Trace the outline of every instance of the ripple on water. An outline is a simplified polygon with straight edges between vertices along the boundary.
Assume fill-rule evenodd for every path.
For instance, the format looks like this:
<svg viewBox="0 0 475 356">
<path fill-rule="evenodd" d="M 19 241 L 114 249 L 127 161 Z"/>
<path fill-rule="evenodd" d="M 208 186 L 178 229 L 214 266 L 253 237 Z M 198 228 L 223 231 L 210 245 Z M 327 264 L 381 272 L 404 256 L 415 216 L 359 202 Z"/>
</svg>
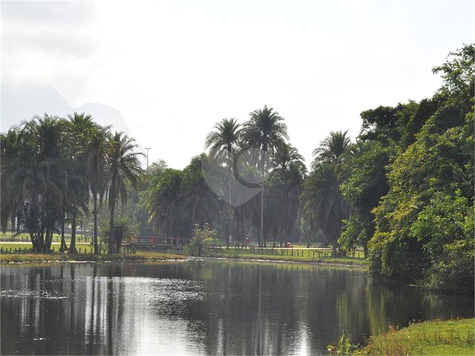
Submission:
<svg viewBox="0 0 475 356">
<path fill-rule="evenodd" d="M 186 310 L 193 303 L 202 301 L 205 297 L 200 283 L 196 281 L 185 280 L 181 279 L 167 279 L 145 278 L 126 278 L 124 282 L 132 286 L 133 290 L 134 299 L 136 303 L 145 303 L 151 306 L 161 315 L 178 316 Z"/>
<path fill-rule="evenodd" d="M 69 297 L 59 292 L 54 291 L 22 289 L 18 290 L 6 289 L 0 291 L 0 298 L 20 298 L 43 299 L 65 299 Z"/>
</svg>

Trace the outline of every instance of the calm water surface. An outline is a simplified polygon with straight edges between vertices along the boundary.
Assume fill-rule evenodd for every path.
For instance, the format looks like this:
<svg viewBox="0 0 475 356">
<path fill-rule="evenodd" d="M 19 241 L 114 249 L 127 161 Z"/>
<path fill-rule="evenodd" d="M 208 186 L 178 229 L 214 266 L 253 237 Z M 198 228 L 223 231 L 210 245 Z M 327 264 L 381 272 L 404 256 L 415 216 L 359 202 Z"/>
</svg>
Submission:
<svg viewBox="0 0 475 356">
<path fill-rule="evenodd" d="M 473 299 L 453 296 L 435 295 L 416 289 L 387 286 L 374 283 L 361 271 L 309 266 L 254 264 L 212 261 L 204 262 L 191 262 L 155 265 L 123 264 L 72 264 L 61 266 L 35 267 L 1 267 L 1 354 L 154 354 L 177 355 L 218 354 L 327 355 L 326 345 L 335 341 L 342 332 L 351 334 L 354 342 L 361 342 L 371 334 L 386 330 L 389 325 L 407 326 L 408 321 L 473 316 Z"/>
</svg>

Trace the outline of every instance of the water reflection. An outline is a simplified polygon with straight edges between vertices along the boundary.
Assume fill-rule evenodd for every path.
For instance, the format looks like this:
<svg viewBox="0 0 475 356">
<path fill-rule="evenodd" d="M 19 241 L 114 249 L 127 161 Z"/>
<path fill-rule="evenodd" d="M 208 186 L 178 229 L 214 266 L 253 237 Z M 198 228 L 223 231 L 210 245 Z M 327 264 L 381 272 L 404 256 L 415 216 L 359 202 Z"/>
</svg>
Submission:
<svg viewBox="0 0 475 356">
<path fill-rule="evenodd" d="M 409 320 L 473 316 L 473 299 L 429 294 L 415 289 L 377 285 L 372 283 L 363 272 L 296 265 L 273 265 L 199 261 L 161 265 L 92 265 L 76 264 L 38 268 L 20 267 L 3 267 L 1 271 L 1 354 L 181 354 L 186 355 L 209 354 L 327 354 L 326 345 L 336 340 L 342 331 L 350 333 L 356 342 L 363 342 L 363 337 L 387 328 L 389 324 L 405 326 Z"/>
</svg>

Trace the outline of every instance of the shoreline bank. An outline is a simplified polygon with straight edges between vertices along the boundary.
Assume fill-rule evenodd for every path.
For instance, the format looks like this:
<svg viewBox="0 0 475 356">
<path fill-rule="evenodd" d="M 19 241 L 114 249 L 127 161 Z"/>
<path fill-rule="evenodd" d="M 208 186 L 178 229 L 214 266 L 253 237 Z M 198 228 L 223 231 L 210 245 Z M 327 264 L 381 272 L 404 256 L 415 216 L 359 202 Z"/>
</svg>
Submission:
<svg viewBox="0 0 475 356">
<path fill-rule="evenodd" d="M 230 261 L 239 262 L 262 263 L 303 264 L 302 265 L 324 266 L 354 269 L 366 269 L 365 263 L 353 263 L 336 259 L 329 259 L 326 261 L 322 258 L 314 260 L 304 259 L 306 260 L 278 258 L 268 258 L 274 256 L 268 256 L 261 258 L 254 256 L 214 256 L 192 257 L 184 255 L 167 253 L 153 252 L 138 252 L 134 254 L 116 254 L 112 255 L 106 254 L 101 255 L 81 254 L 6 254 L 4 253 L 0 255 L 0 265 L 18 265 L 41 264 L 87 263 L 117 263 L 128 262 L 132 263 L 175 262 L 179 262 L 191 260 Z"/>
</svg>

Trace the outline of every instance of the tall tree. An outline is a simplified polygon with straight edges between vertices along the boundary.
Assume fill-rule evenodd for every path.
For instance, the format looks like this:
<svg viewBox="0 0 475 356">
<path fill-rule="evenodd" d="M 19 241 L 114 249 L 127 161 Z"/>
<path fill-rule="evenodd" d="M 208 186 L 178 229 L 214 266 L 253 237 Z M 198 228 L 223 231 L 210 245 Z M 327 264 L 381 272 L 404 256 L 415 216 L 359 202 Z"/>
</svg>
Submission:
<svg viewBox="0 0 475 356">
<path fill-rule="evenodd" d="M 390 156 L 393 151 L 390 146 L 385 146 L 379 141 L 367 140 L 369 141 L 357 141 L 357 143 L 351 146 L 349 150 L 351 153 L 345 163 L 343 169 L 346 173 L 348 177 L 342 187 L 342 191 L 345 198 L 351 205 L 351 216 L 344 223 L 342 235 L 339 241 L 341 246 L 348 251 L 354 249 L 357 243 L 364 247 L 365 255 L 367 254 L 367 243 L 373 235 L 375 230 L 373 210 L 379 203 L 381 197 L 387 194 L 389 188 L 386 175 Z"/>
<path fill-rule="evenodd" d="M 347 135 L 348 131 L 343 132 L 341 131 L 334 132 L 332 131 L 329 136 L 322 141 L 319 146 L 313 151 L 314 159 L 312 163 L 312 168 L 315 168 L 320 162 L 325 162 L 337 165 L 340 163 L 339 161 L 343 154 L 347 151 L 350 144 L 350 139 Z"/>
<path fill-rule="evenodd" d="M 71 228 L 71 240 L 69 249 L 71 253 L 76 253 L 76 241 L 77 217 L 80 212 L 87 213 L 88 196 L 89 198 L 86 172 L 87 156 L 87 150 L 89 142 L 98 128 L 97 124 L 93 122 L 92 116 L 75 112 L 73 115 L 68 115 L 69 120 L 65 122 L 67 140 L 66 147 L 73 168 L 72 173 L 68 178 L 67 195 L 66 201 L 69 208 Z"/>
<path fill-rule="evenodd" d="M 183 212 L 185 216 L 195 224 L 202 226 L 207 223 L 211 224 L 214 219 L 218 216 L 221 206 L 218 196 L 212 191 L 205 180 L 204 175 L 207 173 L 202 171 L 202 167 L 203 161 L 208 160 L 207 156 L 204 153 L 199 156 L 193 158 L 188 166 L 183 171 L 182 193 L 184 198 L 183 203 Z"/>
<path fill-rule="evenodd" d="M 86 176 L 90 192 L 91 192 L 93 203 L 93 221 L 94 219 L 93 231 L 94 253 L 99 254 L 98 241 L 98 206 L 102 201 L 106 187 L 106 145 L 110 134 L 108 126 L 104 128 L 98 126 L 92 133 L 86 148 Z"/>
<path fill-rule="evenodd" d="M 269 108 L 265 105 L 263 109 L 257 109 L 250 113 L 250 119 L 243 126 L 243 141 L 247 148 L 258 148 L 261 152 L 259 165 L 260 169 L 262 182 L 260 221 L 260 228 L 259 241 L 262 237 L 265 246 L 264 223 L 264 201 L 265 187 L 264 183 L 265 179 L 266 161 L 268 155 L 273 155 L 277 148 L 284 144 L 285 140 L 288 140 L 287 127 L 283 119 L 273 108 Z"/>
<path fill-rule="evenodd" d="M 21 156 L 20 133 L 19 128 L 13 127 L 5 134 L 0 134 L 1 160 L 1 181 L 2 203 L 0 204 L 1 214 L 1 222 L 2 232 L 5 233 L 10 218 L 12 222 L 12 226 L 14 226 L 16 217 L 21 209 L 22 203 L 20 196 L 10 189 L 11 177 L 13 173 L 20 163 Z"/>
<path fill-rule="evenodd" d="M 23 225 L 29 233 L 34 250 L 49 251 L 55 226 L 60 219 L 64 195 L 65 183 L 71 170 L 64 148 L 64 127 L 62 121 L 57 117 L 45 114 L 43 118 L 35 116 L 33 120 L 23 123 L 19 129 L 14 129 L 7 135 L 8 141 L 2 144 L 2 203 L 11 205 L 2 210 L 2 216 L 17 209 L 22 209 Z M 13 152 L 16 156 L 12 156 Z"/>
<path fill-rule="evenodd" d="M 108 177 L 108 192 L 107 194 L 110 213 L 110 224 L 109 253 L 114 253 L 114 212 L 119 198 L 123 206 L 127 204 L 127 194 L 126 183 L 129 182 L 135 187 L 141 178 L 142 171 L 138 157 L 143 153 L 133 152 L 137 145 L 135 144 L 133 139 L 122 133 L 115 133 L 107 142 L 107 150 L 106 158 Z"/>
<path fill-rule="evenodd" d="M 229 119 L 225 118 L 214 126 L 215 130 L 209 133 L 206 138 L 205 147 L 209 149 L 210 157 L 211 159 L 225 162 L 227 170 L 227 190 L 228 216 L 230 222 L 232 219 L 233 208 L 231 204 L 232 198 L 231 196 L 232 192 L 233 160 L 239 149 L 239 145 L 241 137 L 241 127 L 235 118 Z M 227 237 L 231 235 L 231 225 L 229 223 Z"/>
<path fill-rule="evenodd" d="M 343 220 L 348 218 L 349 214 L 349 206 L 342 194 L 340 189 L 342 181 L 337 171 L 337 167 L 334 164 L 323 162 L 317 165 L 304 182 L 304 190 L 302 194 L 303 204 L 303 215 L 312 225 L 314 231 L 321 229 L 332 246 L 332 252 L 333 256 L 337 255 L 338 242 L 343 224 Z"/>
<path fill-rule="evenodd" d="M 274 169 L 271 175 L 274 184 L 271 184 L 274 196 L 279 196 L 277 205 L 281 205 L 281 212 L 274 223 L 280 222 L 280 244 L 282 247 L 284 235 L 288 239 L 295 226 L 300 205 L 300 197 L 303 187 L 303 183 L 306 173 L 306 168 L 304 163 L 304 159 L 299 153 L 297 149 L 288 143 L 284 143 L 283 145 L 278 147 L 273 157 Z M 275 236 L 274 238 L 274 248 L 275 246 Z"/>
<path fill-rule="evenodd" d="M 147 209 L 157 232 L 162 236 L 171 237 L 191 237 L 192 225 L 190 220 L 186 219 L 183 213 L 183 205 L 184 199 L 182 191 L 183 173 L 179 170 L 167 168 L 163 171 L 157 183 L 150 186 L 150 193 L 148 194 Z"/>
<path fill-rule="evenodd" d="M 349 205 L 342 195 L 341 186 L 345 179 L 345 173 L 342 168 L 345 156 L 350 144 L 350 140 L 347 136 L 347 132 L 331 132 L 329 136 L 322 141 L 319 147 L 313 151 L 315 157 L 312 166 L 313 170 L 304 184 L 304 192 L 302 197 L 305 201 L 303 206 L 304 216 L 313 225 L 314 231 L 322 230 L 325 234 L 328 240 L 332 245 L 332 252 L 334 256 L 337 254 L 338 242 L 343 224 L 343 220 L 348 218 L 349 214 Z"/>
</svg>

